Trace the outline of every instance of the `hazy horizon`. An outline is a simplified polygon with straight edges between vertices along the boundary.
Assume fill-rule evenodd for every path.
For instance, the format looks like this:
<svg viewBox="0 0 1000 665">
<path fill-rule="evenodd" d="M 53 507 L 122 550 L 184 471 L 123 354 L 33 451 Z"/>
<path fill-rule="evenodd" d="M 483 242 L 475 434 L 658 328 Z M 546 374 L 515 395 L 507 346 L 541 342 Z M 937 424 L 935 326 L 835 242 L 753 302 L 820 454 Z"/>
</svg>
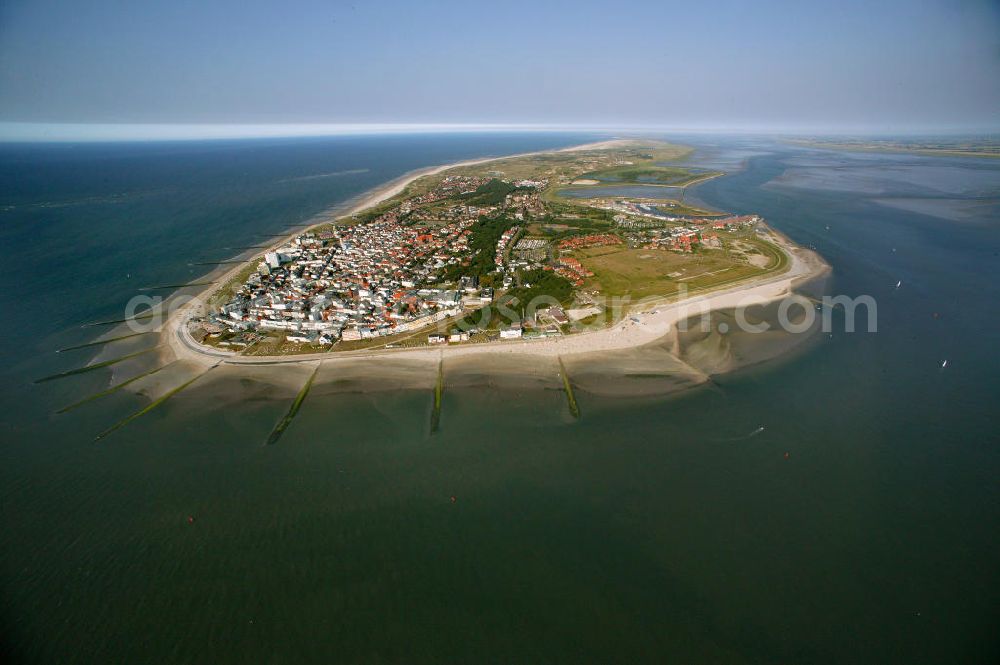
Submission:
<svg viewBox="0 0 1000 665">
<path fill-rule="evenodd" d="M 374 131 L 487 128 L 698 131 L 821 134 L 927 134 L 992 132 L 1000 127 L 1000 6 L 985 0 L 849 2 L 826 6 L 789 2 L 636 3 L 623 8 L 585 1 L 566 7 L 514 2 L 491 8 L 448 2 L 417 6 L 392 1 L 373 5 L 308 1 L 293 7 L 226 0 L 208 5 L 190 2 L 117 3 L 109 0 L 71 6 L 54 0 L 14 1 L 0 6 L 0 140 L 87 140 L 135 138 L 138 125 L 144 138 L 169 138 L 197 126 L 202 137 L 302 132 L 303 125 L 329 134 Z"/>
<path fill-rule="evenodd" d="M 450 124 L 418 123 L 366 124 L 186 124 L 20 123 L 0 122 L 0 142 L 13 143 L 54 142 L 110 142 L 179 141 L 281 138 L 296 138 L 375 135 L 482 133 L 530 133 L 534 132 L 610 134 L 623 137 L 668 134 L 677 136 L 690 135 L 747 136 L 912 138 L 921 137 L 992 137 L 1000 131 L 996 128 L 917 128 L 907 131 L 880 131 L 876 128 L 851 131 L 847 128 L 825 128 L 748 126 L 740 127 L 629 126 L 501 124 Z"/>
</svg>

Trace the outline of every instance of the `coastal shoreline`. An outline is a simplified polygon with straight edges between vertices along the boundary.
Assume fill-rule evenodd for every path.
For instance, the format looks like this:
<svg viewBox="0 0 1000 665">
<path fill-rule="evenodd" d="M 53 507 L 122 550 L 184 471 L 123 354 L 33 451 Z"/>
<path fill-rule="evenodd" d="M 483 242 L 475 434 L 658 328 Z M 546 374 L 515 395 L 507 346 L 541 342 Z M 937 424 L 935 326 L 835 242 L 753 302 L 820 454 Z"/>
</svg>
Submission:
<svg viewBox="0 0 1000 665">
<path fill-rule="evenodd" d="M 552 150 L 537 151 L 508 155 L 477 158 L 436 166 L 424 167 L 410 171 L 382 185 L 376 187 L 330 210 L 339 217 L 355 215 L 379 204 L 403 192 L 409 184 L 422 177 L 439 174 L 450 169 L 478 165 L 489 162 L 551 153 L 568 152 L 606 148 L 631 142 L 633 139 L 612 139 Z"/>
<path fill-rule="evenodd" d="M 796 285 L 828 273 L 831 267 L 815 252 L 798 246 L 782 234 L 768 227 L 768 232 L 789 258 L 789 266 L 779 274 L 770 274 L 679 300 L 644 300 L 645 307 L 610 327 L 553 338 L 422 348 L 387 348 L 292 355 L 248 357 L 198 344 L 190 335 L 186 325 L 190 319 L 204 313 L 207 302 L 204 298 L 218 289 L 247 267 L 245 261 L 214 278 L 213 284 L 197 292 L 191 302 L 185 303 L 170 314 L 160 329 L 160 341 L 165 354 L 206 367 L 221 361 L 229 365 L 268 365 L 308 363 L 320 360 L 331 362 L 364 358 L 372 360 L 387 356 L 403 359 L 453 358 L 484 354 L 543 356 L 584 356 L 605 351 L 635 348 L 656 342 L 669 334 L 678 322 L 692 315 L 739 306 L 751 299 L 760 303 L 771 302 L 791 294 Z M 276 248 L 307 229 L 335 219 L 357 214 L 396 196 L 417 179 L 456 168 L 528 155 L 596 149 L 627 143 L 630 139 L 614 139 L 564 148 L 505 156 L 479 158 L 413 170 L 320 215 L 320 219 L 297 227 L 268 246 Z"/>
</svg>

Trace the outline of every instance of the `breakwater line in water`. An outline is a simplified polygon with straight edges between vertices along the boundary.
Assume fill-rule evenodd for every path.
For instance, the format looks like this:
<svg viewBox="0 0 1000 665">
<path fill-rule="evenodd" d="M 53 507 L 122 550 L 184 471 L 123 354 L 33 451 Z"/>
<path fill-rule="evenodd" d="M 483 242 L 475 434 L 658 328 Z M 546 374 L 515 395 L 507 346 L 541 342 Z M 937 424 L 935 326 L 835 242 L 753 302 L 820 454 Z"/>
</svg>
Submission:
<svg viewBox="0 0 1000 665">
<path fill-rule="evenodd" d="M 570 412 L 574 418 L 580 418 L 580 411 L 574 394 L 573 389 L 561 357 L 559 355 L 558 360 L 560 369 L 560 373 Z"/>
<path fill-rule="evenodd" d="M 288 411 L 271 432 L 266 442 L 266 445 L 272 445 L 276 443 L 295 417 L 309 392 L 322 363 L 322 361 L 320 361 L 297 395 Z"/>
<path fill-rule="evenodd" d="M 206 286 L 214 284 L 216 283 L 213 281 L 204 281 L 200 282 L 195 282 L 178 284 L 160 285 L 147 287 L 143 287 L 136 289 L 140 292 L 158 290 L 177 289 L 200 286 Z"/>
<path fill-rule="evenodd" d="M 100 362 L 48 376 L 35 380 L 34 383 L 40 383 L 84 373 L 92 371 L 113 365 L 160 348 L 156 346 L 129 354 L 121 357 Z"/>
<path fill-rule="evenodd" d="M 186 388 L 207 374 L 212 370 L 219 366 L 219 362 L 208 368 L 208 369 L 169 391 L 149 404 L 144 408 L 128 416 L 102 432 L 95 437 L 95 442 L 100 441 L 112 433 L 134 420 L 151 411 L 164 403 L 172 397 Z"/>
<path fill-rule="evenodd" d="M 430 431 L 433 433 L 439 429 L 441 408 L 444 382 L 443 371 L 443 358 L 440 358 L 437 370 L 437 375 L 434 392 L 434 398 L 431 419 Z"/>
<path fill-rule="evenodd" d="M 133 321 L 141 321 L 151 319 L 154 315 L 153 311 L 128 318 L 102 321 L 85 323 L 80 326 L 83 328 L 110 325 L 132 322 Z"/>
<path fill-rule="evenodd" d="M 172 365 L 178 361 L 174 360 L 164 365 L 157 367 L 114 385 L 104 390 L 86 397 L 76 402 L 59 409 L 54 413 L 62 414 L 91 402 L 102 397 L 112 394 L 134 382 L 158 372 Z"/>
<path fill-rule="evenodd" d="M 105 339 L 95 341 L 63 348 L 57 350 L 56 353 L 61 353 L 69 351 L 105 345 L 111 343 L 135 337 L 152 333 L 152 331 L 145 332 L 133 333 L 126 335 Z"/>
</svg>

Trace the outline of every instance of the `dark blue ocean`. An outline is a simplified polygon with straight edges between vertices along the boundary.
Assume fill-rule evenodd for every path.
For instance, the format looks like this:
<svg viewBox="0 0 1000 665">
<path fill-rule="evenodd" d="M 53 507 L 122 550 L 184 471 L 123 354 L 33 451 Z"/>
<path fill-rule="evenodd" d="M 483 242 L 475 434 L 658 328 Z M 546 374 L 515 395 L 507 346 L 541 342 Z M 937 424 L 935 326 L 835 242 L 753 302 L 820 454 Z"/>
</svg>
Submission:
<svg viewBox="0 0 1000 665">
<path fill-rule="evenodd" d="M 92 340 L 103 330 L 80 325 L 119 317 L 138 288 L 197 280 L 208 268 L 192 264 L 222 260 L 412 169 L 467 158 L 567 146 L 606 137 L 562 134 L 469 134 L 102 145 L 0 145 L 0 240 L 8 282 L 2 290 L 0 498 L 0 648 L 8 663 L 132 662 L 515 662 L 992 663 L 1000 659 L 1000 436 L 1000 352 L 1000 164 L 997 160 L 814 150 L 759 138 L 667 137 L 697 148 L 687 165 L 728 171 L 686 194 L 697 203 L 738 213 L 755 213 L 831 263 L 833 293 L 876 298 L 878 333 L 835 334 L 784 360 L 714 377 L 713 388 L 657 399 L 606 398 L 578 391 L 581 419 L 567 418 L 565 397 L 558 391 L 514 391 L 489 383 L 444 391 L 440 432 L 428 433 L 431 391 L 325 392 L 311 394 L 278 446 L 261 445 L 290 402 L 289 395 L 245 379 L 196 385 L 99 443 L 94 435 L 150 401 L 125 390 L 61 415 L 54 411 L 123 379 L 130 364 L 37 384 L 33 380 L 88 363 L 100 349 L 55 350 Z M 141 338 L 119 343 L 122 353 L 146 348 Z"/>
</svg>

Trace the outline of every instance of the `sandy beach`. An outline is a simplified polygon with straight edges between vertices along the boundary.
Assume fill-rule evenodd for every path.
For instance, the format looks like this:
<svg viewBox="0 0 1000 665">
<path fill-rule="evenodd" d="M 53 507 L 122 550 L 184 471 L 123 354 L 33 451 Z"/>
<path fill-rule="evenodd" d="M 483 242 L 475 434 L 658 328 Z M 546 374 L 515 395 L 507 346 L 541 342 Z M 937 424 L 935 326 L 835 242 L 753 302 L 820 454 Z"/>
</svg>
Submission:
<svg viewBox="0 0 1000 665">
<path fill-rule="evenodd" d="M 515 355 L 569 359 L 610 351 L 637 348 L 661 340 L 674 331 L 678 322 L 704 312 L 775 301 L 792 293 L 796 286 L 828 272 L 830 268 L 816 252 L 797 246 L 781 234 L 769 230 L 772 238 L 789 255 L 789 266 L 782 272 L 681 299 L 646 300 L 623 320 L 611 327 L 554 338 L 421 348 L 385 348 L 345 352 L 329 352 L 288 356 L 249 357 L 200 345 L 189 335 L 187 321 L 204 313 L 204 298 L 246 266 L 239 265 L 213 278 L 216 284 L 203 290 L 198 297 L 174 310 L 161 328 L 160 336 L 165 355 L 206 367 L 222 362 L 228 365 L 266 365 L 312 363 L 323 359 L 325 366 L 365 358 L 368 371 L 374 370 L 381 358 L 424 362 L 487 355 L 509 357 Z M 340 217 L 358 213 L 397 195 L 416 179 L 458 167 L 484 163 L 507 157 L 488 157 L 415 170 L 361 196 L 335 215 Z M 561 151 L 574 151 L 606 147 L 628 141 L 612 140 L 566 148 Z M 271 246 L 279 246 L 302 232 L 300 227 Z"/>
</svg>

